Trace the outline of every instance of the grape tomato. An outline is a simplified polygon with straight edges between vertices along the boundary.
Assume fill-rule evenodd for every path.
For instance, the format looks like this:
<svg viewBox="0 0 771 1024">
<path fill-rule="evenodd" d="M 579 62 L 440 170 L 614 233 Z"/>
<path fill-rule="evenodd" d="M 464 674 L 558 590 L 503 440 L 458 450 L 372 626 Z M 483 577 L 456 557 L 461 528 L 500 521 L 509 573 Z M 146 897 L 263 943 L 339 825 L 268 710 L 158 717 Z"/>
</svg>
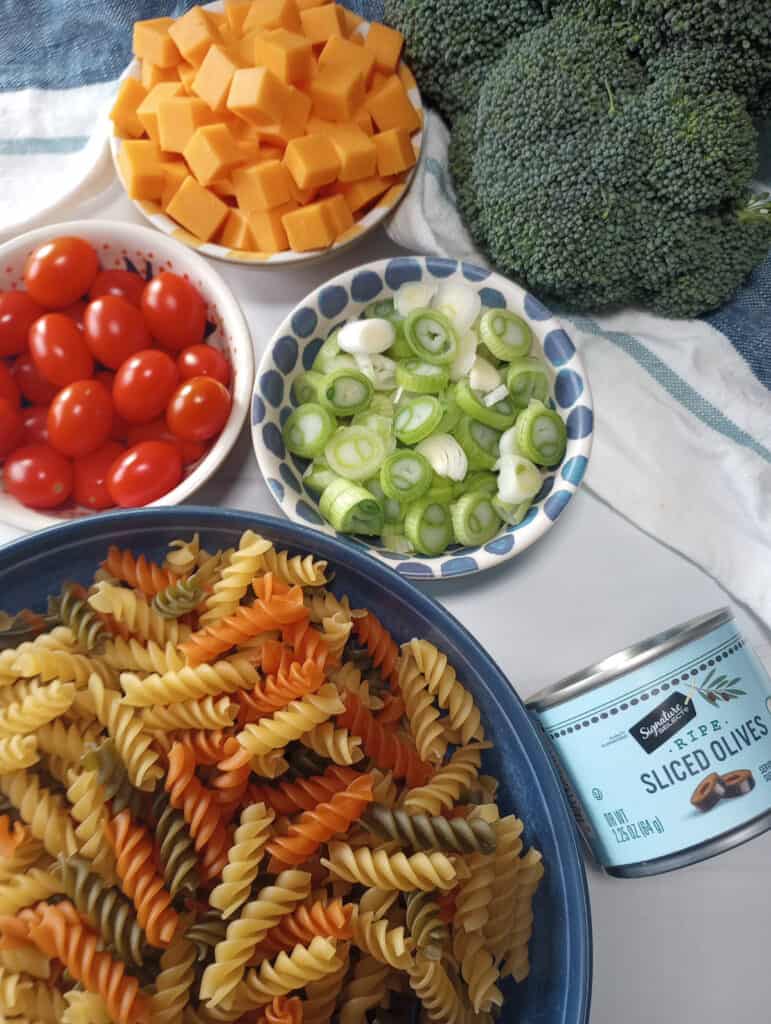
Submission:
<svg viewBox="0 0 771 1024">
<path fill-rule="evenodd" d="M 93 246 L 83 239 L 66 236 L 62 236 L 41 244 L 27 258 L 24 271 L 24 281 L 27 291 L 32 299 L 49 309 L 63 309 L 84 296 L 92 285 L 99 268 L 97 253 Z"/>
<path fill-rule="evenodd" d="M 178 374 L 174 360 L 165 352 L 155 349 L 147 349 L 130 356 L 121 366 L 116 374 L 113 386 L 113 399 L 117 412 L 130 423 L 142 423 L 151 421 L 162 414 L 173 393 L 178 381 Z"/>
<path fill-rule="evenodd" d="M 33 322 L 45 312 L 44 308 L 33 300 L 28 294 L 22 291 L 10 291 L 0 293 L 0 357 L 19 355 L 27 349 L 29 330 Z"/>
<path fill-rule="evenodd" d="M 54 397 L 58 389 L 42 377 L 34 363 L 29 353 L 24 353 L 17 358 L 12 369 L 12 374 L 24 398 L 32 404 L 47 405 Z"/>
<path fill-rule="evenodd" d="M 17 408 L 21 403 L 21 395 L 19 383 L 15 378 L 8 366 L 4 363 L 0 362 L 0 398 L 7 400 L 7 401 Z"/>
<path fill-rule="evenodd" d="M 114 441 L 108 441 L 95 451 L 74 461 L 73 468 L 73 497 L 77 504 L 95 511 L 105 510 L 115 505 L 107 485 L 108 476 L 114 464 L 124 451 L 124 446 Z"/>
<path fill-rule="evenodd" d="M 180 380 L 185 381 L 198 376 L 208 376 L 220 381 L 223 385 L 228 386 L 230 379 L 230 364 L 222 353 L 210 345 L 204 344 L 189 346 L 181 352 L 177 359 L 177 364 Z"/>
<path fill-rule="evenodd" d="M 162 347 L 175 351 L 203 342 L 206 324 L 206 310 L 204 302 L 196 288 L 181 276 L 168 272 L 161 272 L 146 285 L 142 295 L 141 305 L 145 320 L 152 334 Z"/>
<path fill-rule="evenodd" d="M 49 313 L 37 319 L 30 330 L 29 343 L 30 353 L 37 369 L 42 377 L 50 383 L 60 388 L 73 382 L 90 377 L 94 369 L 94 362 L 81 332 L 72 320 L 61 313 Z"/>
<path fill-rule="evenodd" d="M 128 357 L 152 346 L 152 339 L 140 310 L 126 299 L 119 296 L 108 294 L 95 299 L 86 306 L 84 321 L 84 334 L 86 343 L 94 358 L 106 367 L 117 370 Z"/>
<path fill-rule="evenodd" d="M 22 409 L 22 416 L 24 427 L 24 444 L 38 443 L 48 444 L 48 428 L 47 421 L 49 408 L 45 405 L 33 405 Z"/>
<path fill-rule="evenodd" d="M 50 445 L 66 456 L 73 458 L 85 456 L 101 447 L 110 435 L 113 424 L 113 405 L 110 393 L 98 380 L 80 380 L 62 389 L 56 396 L 49 407 L 47 424 Z"/>
<path fill-rule="evenodd" d="M 46 444 L 33 444 L 15 449 L 6 461 L 3 470 L 3 480 L 6 491 L 28 507 L 39 509 L 47 509 L 59 507 L 66 501 L 72 491 L 73 473 L 71 462 Z"/>
<path fill-rule="evenodd" d="M 184 440 L 172 434 L 169 430 L 165 418 L 159 418 L 150 422 L 129 426 L 126 437 L 129 448 L 143 441 L 149 441 L 156 440 L 174 444 L 178 448 L 184 467 L 199 461 L 206 454 L 207 446 L 201 442 Z"/>
<path fill-rule="evenodd" d="M 110 270 L 103 270 L 98 273 L 89 291 L 89 298 L 93 300 L 105 295 L 109 295 L 121 297 L 136 307 L 140 307 L 142 294 L 146 284 L 145 280 L 137 273 L 126 270 L 114 269 Z"/>
<path fill-rule="evenodd" d="M 121 507 L 141 507 L 156 500 L 177 486 L 182 477 L 182 460 L 176 445 L 161 441 L 144 441 L 129 449 L 116 460 L 109 473 L 107 486 L 110 494 L 115 503 Z"/>
<path fill-rule="evenodd" d="M 230 394 L 225 386 L 211 377 L 195 377 L 180 385 L 170 400 L 166 414 L 166 420 L 169 428 L 174 435 L 185 440 L 194 441 L 203 441 L 208 440 L 219 434 L 227 421 L 231 406 Z"/>
<path fill-rule="evenodd" d="M 3 458 L 11 452 L 21 444 L 25 435 L 25 427 L 23 415 L 17 405 L 4 398 L 0 398 L 0 458 Z"/>
</svg>

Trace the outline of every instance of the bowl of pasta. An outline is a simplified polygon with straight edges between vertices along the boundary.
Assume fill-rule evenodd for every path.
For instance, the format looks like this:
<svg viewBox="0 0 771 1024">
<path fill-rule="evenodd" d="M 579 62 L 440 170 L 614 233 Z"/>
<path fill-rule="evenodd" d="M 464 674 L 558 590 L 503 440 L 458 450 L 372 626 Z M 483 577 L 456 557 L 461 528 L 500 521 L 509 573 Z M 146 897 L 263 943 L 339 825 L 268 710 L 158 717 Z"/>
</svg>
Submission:
<svg viewBox="0 0 771 1024">
<path fill-rule="evenodd" d="M 476 640 L 436 602 L 361 551 L 304 527 L 269 517 L 192 506 L 113 513 L 52 528 L 1 548 L 0 706 L 0 965 L 15 984 L 0 985 L 2 1012 L 60 1020 L 66 1007 L 123 1024 L 178 1017 L 188 1005 L 224 1021 L 269 1007 L 275 1021 L 330 1020 L 339 1005 L 343 1024 L 387 1005 L 396 1020 L 409 1020 L 423 1005 L 432 1021 L 490 1020 L 587 1024 L 591 981 L 591 928 L 586 882 L 570 810 L 540 735 L 508 681 Z"/>
</svg>

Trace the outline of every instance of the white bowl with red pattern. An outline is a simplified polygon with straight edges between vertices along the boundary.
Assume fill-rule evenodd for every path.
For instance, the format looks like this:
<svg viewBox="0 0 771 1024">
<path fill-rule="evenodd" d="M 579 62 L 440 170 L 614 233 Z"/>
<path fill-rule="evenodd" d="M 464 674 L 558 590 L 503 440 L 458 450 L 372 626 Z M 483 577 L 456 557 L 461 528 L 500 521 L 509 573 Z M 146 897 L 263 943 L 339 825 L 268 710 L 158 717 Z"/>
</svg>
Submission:
<svg viewBox="0 0 771 1024">
<path fill-rule="evenodd" d="M 28 232 L 0 246 L 0 291 L 23 288 L 23 270 L 28 255 L 36 246 L 59 236 L 77 236 L 90 242 L 97 249 L 102 269 L 129 269 L 147 279 L 161 271 L 169 271 L 185 277 L 198 289 L 207 307 L 207 343 L 221 351 L 230 362 L 232 374 L 230 386 L 232 405 L 228 421 L 203 458 L 185 469 L 185 476 L 179 485 L 152 503 L 152 507 L 178 505 L 187 499 L 214 475 L 232 448 L 243 425 L 251 399 L 254 373 L 254 361 L 251 337 L 245 317 L 232 291 L 212 265 L 188 247 L 148 227 L 123 222 L 78 220 L 51 225 Z M 49 512 L 40 512 L 26 507 L 4 491 L 0 480 L 0 521 L 29 532 L 95 513 L 70 503 Z"/>
</svg>

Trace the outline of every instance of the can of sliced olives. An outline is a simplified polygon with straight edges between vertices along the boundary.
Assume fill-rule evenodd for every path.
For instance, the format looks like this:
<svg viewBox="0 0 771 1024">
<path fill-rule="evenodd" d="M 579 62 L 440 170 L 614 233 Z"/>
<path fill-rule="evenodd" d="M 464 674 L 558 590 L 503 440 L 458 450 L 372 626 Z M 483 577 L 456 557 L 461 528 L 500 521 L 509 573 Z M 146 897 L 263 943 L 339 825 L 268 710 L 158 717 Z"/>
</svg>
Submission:
<svg viewBox="0 0 771 1024">
<path fill-rule="evenodd" d="M 610 875 L 629 878 L 666 872 L 715 856 L 766 831 L 771 825 L 771 682 L 760 661 L 740 633 L 729 609 L 721 609 L 673 628 L 619 652 L 536 694 L 528 703 L 551 746 L 580 830 L 596 859 Z"/>
</svg>

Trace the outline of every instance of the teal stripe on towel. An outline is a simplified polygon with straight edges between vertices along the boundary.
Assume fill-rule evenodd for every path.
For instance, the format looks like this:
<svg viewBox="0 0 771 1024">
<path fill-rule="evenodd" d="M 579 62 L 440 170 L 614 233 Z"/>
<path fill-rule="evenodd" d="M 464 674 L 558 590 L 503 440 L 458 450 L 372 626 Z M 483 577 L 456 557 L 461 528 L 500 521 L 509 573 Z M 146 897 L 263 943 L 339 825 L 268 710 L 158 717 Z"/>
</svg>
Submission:
<svg viewBox="0 0 771 1024">
<path fill-rule="evenodd" d="M 771 452 L 753 437 L 737 425 L 654 354 L 638 339 L 623 332 L 604 330 L 590 318 L 570 317 L 577 328 L 608 340 L 627 353 L 644 369 L 675 399 L 693 415 L 706 425 L 741 446 L 747 448 L 771 464 Z"/>
<path fill-rule="evenodd" d="M 32 137 L 13 139 L 0 139 L 0 156 L 7 156 L 57 154 L 67 154 L 76 152 L 84 148 L 88 141 L 88 136 L 64 136 L 47 138 L 43 137 Z"/>
</svg>

